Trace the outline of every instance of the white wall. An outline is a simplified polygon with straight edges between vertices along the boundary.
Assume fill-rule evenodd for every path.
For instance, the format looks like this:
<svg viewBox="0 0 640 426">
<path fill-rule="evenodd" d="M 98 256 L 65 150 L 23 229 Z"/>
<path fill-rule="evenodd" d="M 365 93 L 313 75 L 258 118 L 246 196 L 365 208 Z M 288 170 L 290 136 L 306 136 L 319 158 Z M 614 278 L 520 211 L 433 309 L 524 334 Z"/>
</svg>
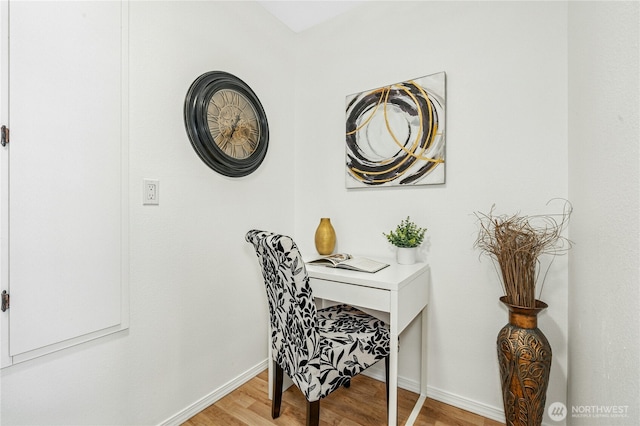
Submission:
<svg viewBox="0 0 640 426">
<path fill-rule="evenodd" d="M 569 311 L 569 408 L 628 406 L 622 417 L 571 417 L 571 425 L 636 425 L 640 416 L 640 317 L 639 312 L 640 250 L 638 238 L 640 234 L 639 99 L 640 89 L 639 48 L 640 2 L 571 2 L 569 9 L 569 193 L 576 211 L 570 231 L 571 237 L 577 243 L 570 256 Z"/>
<path fill-rule="evenodd" d="M 502 290 L 491 263 L 472 248 L 477 230 L 474 211 L 488 211 L 495 202 L 499 213 L 559 212 L 561 204 L 545 208 L 548 199 L 567 196 L 567 4 L 560 2 L 371 2 L 322 25 L 303 32 L 298 39 L 296 117 L 296 238 L 304 250 L 313 254 L 313 235 L 320 217 L 330 217 L 338 235 L 338 250 L 366 254 L 386 253 L 393 256 L 382 234 L 408 215 L 429 228 L 427 260 L 432 266 L 433 285 L 429 319 L 429 392 L 439 399 L 468 404 L 468 408 L 496 417 L 503 415 L 496 350 L 496 333 L 508 321 L 506 309 L 497 302 Z M 344 123 L 345 95 L 442 71 L 447 72 L 447 181 L 445 185 L 402 188 L 345 190 L 344 180 Z M 540 325 L 553 347 L 554 357 L 548 401 L 565 401 L 567 373 L 567 257 L 557 259 L 548 277 L 542 297 L 551 307 L 540 316 Z M 417 335 L 420 326 L 416 323 L 401 340 L 401 376 L 410 383 L 418 380 Z"/>
<path fill-rule="evenodd" d="M 637 335 L 629 338 L 606 319 L 618 311 L 629 324 L 639 324 L 630 286 L 619 283 L 637 282 L 637 239 L 630 238 L 636 254 L 605 244 L 606 253 L 586 241 L 607 242 L 606 232 L 593 236 L 592 227 L 618 211 L 587 203 L 591 186 L 612 205 L 624 204 L 623 218 L 637 227 L 637 188 L 620 191 L 622 181 L 599 173 L 582 185 L 580 169 L 591 165 L 591 156 L 598 154 L 596 138 L 590 139 L 585 158 L 575 129 L 588 126 L 596 113 L 588 106 L 579 108 L 579 117 L 568 120 L 566 108 L 581 104 L 567 97 L 591 87 L 592 79 L 567 84 L 622 39 L 628 49 L 626 11 L 618 10 L 602 29 L 616 39 L 607 45 L 604 39 L 593 56 L 573 57 L 567 53 L 568 19 L 572 44 L 589 34 L 602 9 L 577 9 L 562 2 L 373 2 L 296 37 L 256 4 L 245 2 L 131 2 L 131 330 L 2 370 L 2 424 L 158 424 L 266 359 L 266 309 L 255 256 L 242 238 L 250 226 L 293 232 L 304 251 L 313 253 L 313 233 L 320 217 L 330 216 L 338 233 L 338 249 L 364 254 L 390 252 L 382 235 L 406 215 L 429 227 L 427 261 L 433 265 L 433 289 L 430 313 L 429 392 L 474 405 L 475 411 L 493 414 L 502 410 L 494 342 L 498 331 L 507 321 L 507 311 L 496 301 L 502 292 L 492 268 L 472 247 L 476 232 L 474 211 L 487 211 L 495 202 L 501 212 L 539 213 L 551 197 L 570 197 L 577 208 L 570 233 L 577 244 L 572 256 L 571 289 L 588 289 L 571 305 L 573 310 L 603 298 L 602 282 L 614 287 L 616 299 L 606 299 L 600 311 L 573 313 L 572 330 L 578 350 L 600 348 L 593 359 L 571 352 L 571 403 L 599 403 L 607 393 L 619 397 L 638 388 L 599 378 L 593 387 L 590 383 L 592 368 L 606 364 L 617 380 L 627 380 L 616 366 L 620 358 L 632 368 L 638 354 Z M 443 186 L 345 191 L 343 178 L 344 98 L 347 94 L 440 71 L 447 71 L 447 183 Z M 217 175 L 202 164 L 189 145 L 182 121 L 182 103 L 188 86 L 200 73 L 216 69 L 231 71 L 248 82 L 262 100 L 270 120 L 271 144 L 265 163 L 255 174 L 237 181 Z M 539 320 L 553 347 L 554 359 L 548 402 L 565 401 L 567 378 L 567 305 L 568 269 L 566 257 L 557 260 L 541 297 L 551 306 Z M 416 326 L 402 338 L 401 371 L 405 384 L 417 379 Z M 141 206 L 141 178 L 160 178 L 160 207 Z M 637 144 L 630 146 L 632 163 L 624 163 L 623 176 L 638 185 Z M 607 324 L 590 344 L 579 327 Z M 620 269 L 613 280 L 599 275 L 610 262 Z M 596 118 L 598 132 L 606 133 L 606 119 Z M 624 101 L 624 106 L 637 108 L 637 96 Z M 621 222 L 616 221 L 615 236 L 624 237 Z M 607 158 L 607 168 L 618 171 L 618 163 Z M 592 41 L 583 41 L 575 47 L 587 49 Z M 629 124 L 633 114 L 620 114 Z M 631 96 L 624 90 L 615 97 Z"/>
<path fill-rule="evenodd" d="M 129 331 L 2 370 L 2 423 L 8 425 L 31 424 L 124 424 L 157 425 L 266 359 L 267 314 L 263 286 L 259 279 L 258 265 L 250 245 L 244 241 L 244 233 L 253 226 L 293 232 L 293 194 L 291 165 L 293 161 L 293 129 L 290 124 L 293 99 L 292 34 L 256 3 L 218 2 L 132 2 L 130 6 L 130 127 L 131 257 L 130 261 L 131 315 Z M 192 149 L 185 132 L 182 113 L 184 98 L 191 82 L 203 72 L 222 69 L 240 77 L 250 85 L 262 101 L 270 123 L 271 141 L 266 160 L 254 174 L 240 179 L 225 178 L 206 167 Z M 160 206 L 142 206 L 142 178 L 160 179 Z"/>
</svg>

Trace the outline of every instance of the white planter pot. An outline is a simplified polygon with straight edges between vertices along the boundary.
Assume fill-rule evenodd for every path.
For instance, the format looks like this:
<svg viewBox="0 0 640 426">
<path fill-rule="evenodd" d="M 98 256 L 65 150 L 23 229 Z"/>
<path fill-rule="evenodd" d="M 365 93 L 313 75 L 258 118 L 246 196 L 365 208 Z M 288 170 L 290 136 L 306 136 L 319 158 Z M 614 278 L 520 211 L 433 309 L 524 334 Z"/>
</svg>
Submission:
<svg viewBox="0 0 640 426">
<path fill-rule="evenodd" d="M 397 263 L 400 264 L 408 265 L 416 263 L 417 251 L 417 247 L 411 248 L 406 248 L 398 247 L 396 255 Z"/>
</svg>

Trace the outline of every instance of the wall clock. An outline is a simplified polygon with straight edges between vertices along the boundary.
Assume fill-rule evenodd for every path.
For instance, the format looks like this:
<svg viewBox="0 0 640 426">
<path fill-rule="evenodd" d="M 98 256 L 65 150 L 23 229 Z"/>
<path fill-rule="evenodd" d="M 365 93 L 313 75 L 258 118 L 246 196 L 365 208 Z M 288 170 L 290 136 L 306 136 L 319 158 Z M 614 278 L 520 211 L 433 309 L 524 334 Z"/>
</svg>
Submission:
<svg viewBox="0 0 640 426">
<path fill-rule="evenodd" d="M 193 148 L 204 163 L 217 172 L 230 177 L 240 177 L 248 175 L 258 168 L 266 156 L 269 138 L 268 122 L 263 107 L 253 90 L 243 81 L 234 75 L 221 71 L 212 71 L 203 74 L 192 83 L 185 98 L 184 115 L 186 130 Z"/>
</svg>

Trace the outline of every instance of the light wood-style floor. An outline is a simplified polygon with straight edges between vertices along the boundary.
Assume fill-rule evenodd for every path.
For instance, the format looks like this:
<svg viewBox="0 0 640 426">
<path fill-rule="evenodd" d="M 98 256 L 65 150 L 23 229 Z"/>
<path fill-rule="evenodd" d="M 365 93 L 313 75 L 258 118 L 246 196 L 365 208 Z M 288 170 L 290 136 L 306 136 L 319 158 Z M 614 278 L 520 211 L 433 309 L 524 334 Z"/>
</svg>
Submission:
<svg viewBox="0 0 640 426">
<path fill-rule="evenodd" d="M 305 424 L 306 407 L 304 395 L 293 385 L 283 394 L 280 418 L 271 419 L 271 402 L 268 398 L 268 378 L 266 370 L 242 386 L 187 421 L 182 426 L 230 426 L 239 425 L 256 426 L 267 425 L 296 426 Z M 363 375 L 358 375 L 352 381 L 351 388 L 341 388 L 322 400 L 320 411 L 320 426 L 379 426 L 386 425 L 386 400 L 384 383 Z M 428 398 L 414 424 L 418 426 L 499 426 L 503 424 Z M 404 424 L 418 398 L 417 394 L 399 388 L 398 393 L 398 423 Z"/>
</svg>

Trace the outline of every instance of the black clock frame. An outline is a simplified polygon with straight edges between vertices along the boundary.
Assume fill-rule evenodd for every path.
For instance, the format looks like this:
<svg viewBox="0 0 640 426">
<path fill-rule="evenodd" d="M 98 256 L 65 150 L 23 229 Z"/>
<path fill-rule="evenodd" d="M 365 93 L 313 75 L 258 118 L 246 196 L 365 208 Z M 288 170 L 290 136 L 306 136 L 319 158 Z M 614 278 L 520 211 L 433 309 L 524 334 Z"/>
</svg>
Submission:
<svg viewBox="0 0 640 426">
<path fill-rule="evenodd" d="M 269 133 L 267 118 L 263 107 L 255 93 L 244 81 L 229 73 L 221 71 L 210 71 L 199 76 L 191 85 L 185 98 L 184 111 L 184 120 L 188 136 L 192 146 L 202 161 L 213 170 L 228 177 L 241 177 L 249 175 L 257 169 L 265 158 L 268 149 Z M 248 157 L 244 159 L 238 159 L 231 157 L 222 151 L 215 142 L 210 132 L 207 117 L 207 111 L 210 100 L 215 93 L 223 89 L 231 89 L 243 94 L 253 105 L 258 116 L 260 131 L 260 138 L 255 151 Z"/>
</svg>

